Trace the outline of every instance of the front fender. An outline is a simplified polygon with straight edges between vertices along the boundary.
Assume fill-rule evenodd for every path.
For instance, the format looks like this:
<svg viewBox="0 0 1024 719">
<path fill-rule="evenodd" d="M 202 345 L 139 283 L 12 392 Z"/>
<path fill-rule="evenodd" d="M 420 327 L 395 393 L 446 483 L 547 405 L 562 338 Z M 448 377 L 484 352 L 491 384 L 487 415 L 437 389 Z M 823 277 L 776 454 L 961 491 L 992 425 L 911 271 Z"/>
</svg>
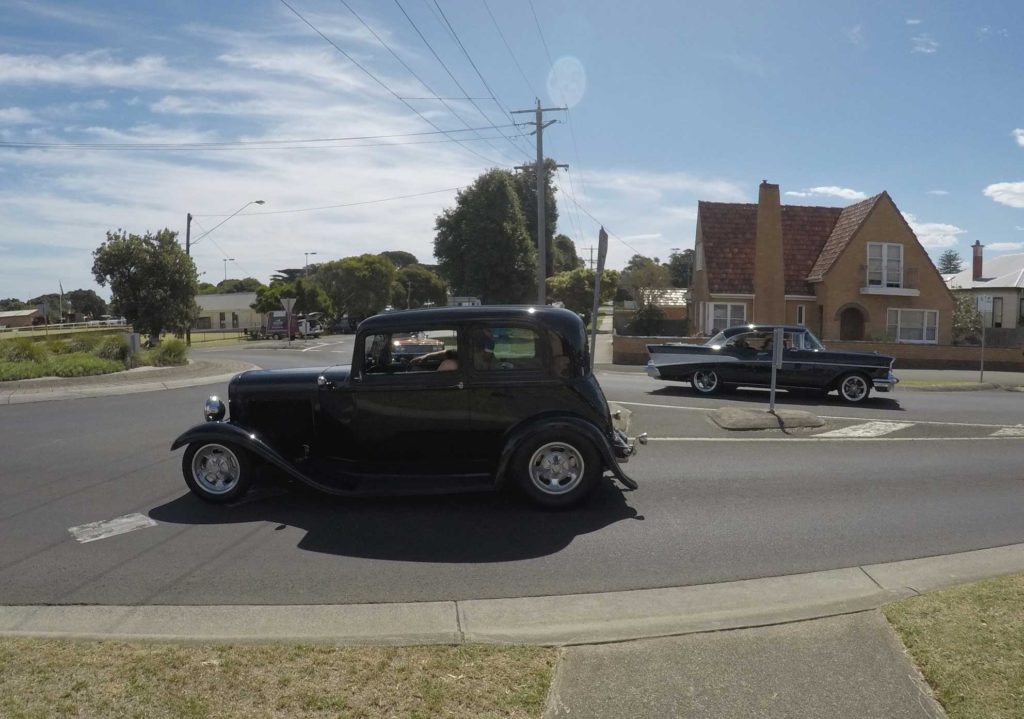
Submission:
<svg viewBox="0 0 1024 719">
<path fill-rule="evenodd" d="M 618 481 L 628 488 L 634 489 L 638 487 L 637 483 L 623 472 L 616 459 L 608 440 L 596 426 L 582 418 L 571 416 L 557 416 L 538 420 L 517 428 L 507 437 L 501 454 L 496 475 L 499 483 L 504 484 L 509 463 L 516 450 L 523 441 L 540 432 L 555 429 L 570 428 L 580 432 L 590 440 L 601 456 L 606 468 L 611 471 Z"/>
<path fill-rule="evenodd" d="M 208 422 L 194 426 L 175 439 L 171 446 L 171 451 L 195 442 L 228 442 L 240 447 L 284 472 L 290 477 L 317 490 L 330 494 L 344 494 L 344 491 L 324 485 L 305 474 L 272 447 L 251 432 L 229 421 Z"/>
</svg>

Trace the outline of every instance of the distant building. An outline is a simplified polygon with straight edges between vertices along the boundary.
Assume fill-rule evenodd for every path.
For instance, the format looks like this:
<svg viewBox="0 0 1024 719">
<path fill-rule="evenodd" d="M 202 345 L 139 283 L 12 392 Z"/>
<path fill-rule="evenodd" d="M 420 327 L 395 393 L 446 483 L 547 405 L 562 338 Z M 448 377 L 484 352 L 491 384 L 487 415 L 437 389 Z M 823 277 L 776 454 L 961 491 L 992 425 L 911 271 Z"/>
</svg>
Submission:
<svg viewBox="0 0 1024 719">
<path fill-rule="evenodd" d="M 41 310 L 37 309 L 32 309 L 5 311 L 0 312 L 0 328 L 9 328 L 26 327 L 45 322 L 45 318 Z"/>
<path fill-rule="evenodd" d="M 199 307 L 199 312 L 192 327 L 192 331 L 215 330 L 258 330 L 263 323 L 263 317 L 249 306 L 257 301 L 255 292 L 203 294 L 196 296 L 196 302 Z"/>
<path fill-rule="evenodd" d="M 992 310 L 984 314 L 984 326 L 991 328 L 1024 328 L 1024 253 L 1007 254 L 983 261 L 983 246 L 977 240 L 973 248 L 972 268 L 957 274 L 944 276 L 947 285 L 953 292 L 965 292 L 976 298 L 983 295 L 992 296 Z"/>
<path fill-rule="evenodd" d="M 480 298 L 476 297 L 462 296 L 464 297 L 454 296 L 449 296 L 447 305 L 451 307 L 464 307 L 479 306 L 482 304 Z"/>
</svg>

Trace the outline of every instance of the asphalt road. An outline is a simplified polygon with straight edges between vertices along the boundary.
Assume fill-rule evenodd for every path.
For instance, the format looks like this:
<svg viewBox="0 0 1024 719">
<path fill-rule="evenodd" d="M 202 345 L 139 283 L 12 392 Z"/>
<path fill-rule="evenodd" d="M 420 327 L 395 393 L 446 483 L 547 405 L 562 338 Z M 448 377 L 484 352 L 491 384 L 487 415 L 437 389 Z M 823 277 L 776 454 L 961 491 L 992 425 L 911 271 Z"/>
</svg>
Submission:
<svg viewBox="0 0 1024 719">
<path fill-rule="evenodd" d="M 582 509 L 561 513 L 540 511 L 513 496 L 467 496 L 389 500 L 339 500 L 267 487 L 230 508 L 209 506 L 189 496 L 180 474 L 180 453 L 167 451 L 173 437 L 201 419 L 202 401 L 216 386 L 113 397 L 0 407 L 0 603 L 304 604 L 433 600 L 543 595 L 700 584 L 884 562 L 1024 542 L 1024 432 L 1012 427 L 1024 421 L 1024 394 L 1007 392 L 897 392 L 855 409 L 812 396 L 780 396 L 780 407 L 807 409 L 828 418 L 826 428 L 732 434 L 712 424 L 707 411 L 724 405 L 766 407 L 767 394 L 748 390 L 719 399 L 693 397 L 684 386 L 671 386 L 627 370 L 598 374 L 609 398 L 632 410 L 632 432 L 648 431 L 653 441 L 626 467 L 641 489 L 627 493 L 608 480 Z M 351 337 L 275 350 L 214 350 L 267 367 L 347 363 Z M 75 542 L 68 529 L 134 513 L 154 519 L 156 525 L 89 543 Z M 843 436 L 873 423 L 874 439 Z"/>
</svg>

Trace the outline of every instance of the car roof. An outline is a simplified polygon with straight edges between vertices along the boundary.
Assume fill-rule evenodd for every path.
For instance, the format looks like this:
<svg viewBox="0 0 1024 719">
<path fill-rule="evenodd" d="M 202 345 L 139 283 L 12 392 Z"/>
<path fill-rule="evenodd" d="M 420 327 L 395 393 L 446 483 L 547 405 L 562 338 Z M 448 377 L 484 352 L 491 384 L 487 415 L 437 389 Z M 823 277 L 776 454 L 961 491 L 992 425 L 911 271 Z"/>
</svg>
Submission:
<svg viewBox="0 0 1024 719">
<path fill-rule="evenodd" d="M 780 326 L 785 332 L 804 332 L 808 330 L 805 326 L 784 324 L 780 325 L 760 324 L 750 324 L 746 325 L 740 325 L 727 328 L 722 331 L 725 336 L 730 337 L 737 334 L 754 331 L 771 331 Z"/>
<path fill-rule="evenodd" d="M 482 305 L 469 307 L 424 308 L 412 310 L 400 310 L 379 314 L 363 320 L 358 327 L 359 332 L 386 330 L 408 329 L 413 325 L 442 325 L 448 323 L 460 323 L 507 321 L 524 321 L 547 326 L 569 339 L 583 332 L 583 324 L 579 316 L 569 310 L 550 306 L 508 305 Z"/>
</svg>

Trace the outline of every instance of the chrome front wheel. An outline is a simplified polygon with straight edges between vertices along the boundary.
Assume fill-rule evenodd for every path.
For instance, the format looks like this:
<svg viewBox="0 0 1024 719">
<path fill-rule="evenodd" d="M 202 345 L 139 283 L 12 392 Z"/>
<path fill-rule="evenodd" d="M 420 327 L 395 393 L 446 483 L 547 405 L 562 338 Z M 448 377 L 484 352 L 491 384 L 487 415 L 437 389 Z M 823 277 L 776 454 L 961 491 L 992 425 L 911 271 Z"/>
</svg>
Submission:
<svg viewBox="0 0 1024 719">
<path fill-rule="evenodd" d="M 691 376 L 691 385 L 696 392 L 707 395 L 717 393 L 721 388 L 721 382 L 719 377 L 715 371 L 711 370 L 698 370 Z"/>
<path fill-rule="evenodd" d="M 239 497 L 247 491 L 250 481 L 250 468 L 247 455 L 237 447 L 224 443 L 194 443 L 188 447 L 183 458 L 182 468 L 186 483 L 194 494 L 207 501 L 218 503 L 229 502 Z"/>
</svg>

